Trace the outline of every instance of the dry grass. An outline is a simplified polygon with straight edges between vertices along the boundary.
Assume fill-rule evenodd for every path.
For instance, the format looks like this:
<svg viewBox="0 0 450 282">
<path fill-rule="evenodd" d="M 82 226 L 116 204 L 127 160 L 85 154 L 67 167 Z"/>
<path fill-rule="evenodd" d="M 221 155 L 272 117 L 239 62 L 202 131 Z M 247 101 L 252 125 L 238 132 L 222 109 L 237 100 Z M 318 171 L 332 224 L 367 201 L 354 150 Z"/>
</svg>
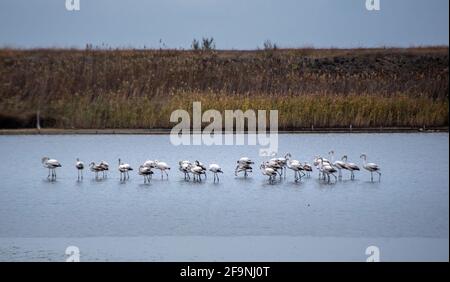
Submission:
<svg viewBox="0 0 450 282">
<path fill-rule="evenodd" d="M 426 48 L 392 49 L 296 49 L 245 51 L 218 51 L 201 52 L 169 50 L 0 50 L 0 128 L 29 127 L 35 125 L 35 113 L 40 110 L 44 127 L 75 128 L 169 128 L 173 126 L 169 121 L 170 113 L 177 108 L 191 109 L 193 101 L 202 101 L 203 110 L 214 108 L 220 111 L 227 109 L 278 109 L 280 114 L 279 129 L 295 129 L 317 127 L 386 127 L 448 126 L 448 47 L 431 47 Z"/>
</svg>

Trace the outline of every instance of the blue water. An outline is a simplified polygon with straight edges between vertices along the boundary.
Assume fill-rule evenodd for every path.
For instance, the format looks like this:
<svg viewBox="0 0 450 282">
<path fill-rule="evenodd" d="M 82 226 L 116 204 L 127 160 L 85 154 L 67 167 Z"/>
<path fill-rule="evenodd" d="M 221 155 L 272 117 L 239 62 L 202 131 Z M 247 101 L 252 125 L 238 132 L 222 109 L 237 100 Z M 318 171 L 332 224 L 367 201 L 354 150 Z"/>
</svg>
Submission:
<svg viewBox="0 0 450 282">
<path fill-rule="evenodd" d="M 153 236 L 291 236 L 329 237 L 437 238 L 449 240 L 449 139 L 447 133 L 387 134 L 279 134 L 279 155 L 290 152 L 294 159 L 311 162 L 314 155 L 325 155 L 333 148 L 337 157 L 346 154 L 350 161 L 361 164 L 360 153 L 367 153 L 369 161 L 379 164 L 382 170 L 381 182 L 371 182 L 368 171 L 356 172 L 356 179 L 351 181 L 347 172 L 336 184 L 329 184 L 318 179 L 317 171 L 296 184 L 291 170 L 285 179 L 270 185 L 258 168 L 263 158 L 258 156 L 258 146 L 172 146 L 167 135 L 60 135 L 0 136 L 0 160 L 3 165 L 0 171 L 0 238 L 63 238 Z M 213 183 L 211 173 L 203 183 L 187 182 L 177 168 L 178 161 L 185 159 L 220 164 L 225 172 L 218 183 Z M 145 185 L 142 177 L 137 174 L 137 166 L 148 159 L 158 159 L 172 166 L 168 180 L 162 180 L 157 171 L 150 184 Z M 95 181 L 93 173 L 85 169 L 83 181 L 77 181 L 77 172 L 74 166 L 76 157 L 86 162 L 106 160 L 112 166 L 107 179 Z M 236 160 L 246 155 L 256 162 L 254 172 L 247 178 L 233 176 Z M 58 159 L 64 167 L 57 169 L 57 181 L 47 180 L 47 170 L 40 165 L 43 155 Z M 134 167 L 129 181 L 120 183 L 116 160 L 120 158 Z"/>
</svg>

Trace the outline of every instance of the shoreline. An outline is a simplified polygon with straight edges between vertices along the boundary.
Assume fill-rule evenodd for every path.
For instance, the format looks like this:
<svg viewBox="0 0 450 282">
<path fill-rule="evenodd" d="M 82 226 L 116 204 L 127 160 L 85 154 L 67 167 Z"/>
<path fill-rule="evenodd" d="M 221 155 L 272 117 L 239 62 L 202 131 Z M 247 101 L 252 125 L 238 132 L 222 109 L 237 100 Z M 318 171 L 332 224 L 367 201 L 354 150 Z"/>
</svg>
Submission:
<svg viewBox="0 0 450 282">
<path fill-rule="evenodd" d="M 0 135 L 91 135 L 95 134 L 116 135 L 138 134 L 147 135 L 163 135 L 170 134 L 171 129 L 71 129 L 50 128 L 46 129 L 0 129 Z M 326 128 L 306 129 L 284 130 L 279 130 L 277 134 L 303 134 L 326 133 L 424 133 L 449 132 L 449 127 L 419 128 L 387 127 L 381 128 Z M 269 129 L 266 133 L 270 133 Z"/>
</svg>

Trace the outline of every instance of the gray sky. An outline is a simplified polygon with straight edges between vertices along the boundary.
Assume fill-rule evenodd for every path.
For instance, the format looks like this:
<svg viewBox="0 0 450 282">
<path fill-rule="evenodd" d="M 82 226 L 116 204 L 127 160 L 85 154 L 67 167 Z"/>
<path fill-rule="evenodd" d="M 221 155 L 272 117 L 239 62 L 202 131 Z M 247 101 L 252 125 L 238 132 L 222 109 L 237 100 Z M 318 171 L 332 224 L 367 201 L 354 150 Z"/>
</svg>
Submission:
<svg viewBox="0 0 450 282">
<path fill-rule="evenodd" d="M 80 11 L 66 11 L 65 0 L 0 0 L 0 47 L 83 47 L 88 43 L 100 46 L 104 43 L 113 47 L 158 48 L 162 47 L 179 48 L 189 48 L 193 38 L 211 36 L 215 38 L 217 49 L 256 49 L 268 38 L 282 47 L 366 47 L 389 46 L 449 45 L 449 0 L 380 0 L 381 11 L 366 11 L 365 0 L 181 0 L 80 0 L 81 6 Z"/>
</svg>

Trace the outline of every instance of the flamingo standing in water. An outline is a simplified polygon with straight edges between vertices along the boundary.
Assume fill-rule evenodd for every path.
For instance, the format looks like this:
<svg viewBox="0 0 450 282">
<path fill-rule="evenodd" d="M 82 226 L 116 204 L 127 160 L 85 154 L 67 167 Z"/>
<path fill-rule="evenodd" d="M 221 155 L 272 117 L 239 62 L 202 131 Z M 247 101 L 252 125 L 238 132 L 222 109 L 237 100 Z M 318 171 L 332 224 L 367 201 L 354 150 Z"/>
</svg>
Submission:
<svg viewBox="0 0 450 282">
<path fill-rule="evenodd" d="M 161 179 L 163 179 L 164 173 L 166 174 L 166 178 L 168 179 L 168 175 L 167 170 L 170 170 L 170 166 L 167 163 L 158 161 L 159 160 L 155 160 L 154 162 L 155 164 L 155 168 L 160 170 L 161 172 Z"/>
<path fill-rule="evenodd" d="M 213 172 L 214 176 L 214 182 L 216 182 L 216 177 L 218 182 L 219 182 L 219 178 L 218 173 L 223 173 L 222 169 L 221 168 L 218 164 L 211 164 L 209 167 L 209 171 Z"/>
<path fill-rule="evenodd" d="M 271 159 L 271 160 L 264 162 L 265 167 L 271 168 L 275 170 L 275 171 L 280 177 L 281 180 L 282 174 L 282 170 L 283 168 L 281 164 L 275 159 Z"/>
<path fill-rule="evenodd" d="M 303 165 L 303 170 L 306 171 L 306 176 L 309 177 L 310 177 L 310 174 L 312 171 L 313 170 L 311 165 L 309 163 L 305 162 Z"/>
<path fill-rule="evenodd" d="M 295 182 L 297 182 L 305 175 L 303 171 L 304 171 L 304 166 L 297 160 L 289 160 L 287 163 L 287 167 L 295 172 L 294 173 Z"/>
<path fill-rule="evenodd" d="M 50 176 L 52 180 L 55 180 L 56 178 L 56 170 L 54 170 L 58 167 L 62 167 L 62 165 L 55 159 L 51 159 L 47 157 L 43 157 L 41 161 L 44 167 L 49 169 L 49 173 L 47 178 L 50 178 Z"/>
<path fill-rule="evenodd" d="M 350 171 L 351 177 L 349 177 L 353 180 L 355 176 L 354 175 L 354 171 L 359 171 L 360 169 L 356 164 L 351 162 L 347 162 L 347 155 L 344 155 L 341 159 L 345 164 L 345 168 Z"/>
<path fill-rule="evenodd" d="M 322 172 L 324 180 L 326 175 L 328 179 L 328 182 L 330 182 L 330 175 L 332 175 L 335 179 L 336 182 L 337 180 L 337 178 L 335 174 L 334 173 L 338 171 L 329 163 L 325 163 L 322 158 L 323 157 L 319 157 L 319 162 L 320 162 L 319 166 L 319 170 Z"/>
<path fill-rule="evenodd" d="M 287 153 L 284 157 L 274 158 L 269 161 L 274 162 L 279 166 L 280 166 L 280 180 L 283 174 L 285 178 L 286 176 L 286 168 L 288 160 L 291 158 L 291 154 L 289 153 Z"/>
<path fill-rule="evenodd" d="M 331 162 L 334 167 L 338 169 L 338 177 L 341 178 L 342 178 L 342 169 L 347 169 L 344 162 L 341 160 L 334 161 L 334 150 L 331 150 L 329 153 L 330 156 L 331 154 Z"/>
<path fill-rule="evenodd" d="M 83 179 L 83 175 L 84 163 L 77 158 L 76 161 L 75 167 L 76 167 L 78 175 L 78 180 Z"/>
<path fill-rule="evenodd" d="M 109 171 L 109 164 L 105 161 L 101 161 L 99 165 L 102 169 L 103 178 L 107 177 L 107 171 Z"/>
<path fill-rule="evenodd" d="M 274 169 L 272 168 L 267 166 L 267 163 L 264 163 L 260 165 L 260 169 L 263 175 L 269 176 L 269 183 L 273 184 L 272 183 L 275 181 L 276 175 L 279 173 Z"/>
<path fill-rule="evenodd" d="M 104 169 L 104 167 L 100 164 L 95 164 L 95 162 L 91 162 L 89 166 L 90 166 L 90 170 L 95 173 L 95 179 L 98 179 L 98 172 L 102 172 Z"/>
<path fill-rule="evenodd" d="M 235 176 L 237 176 L 239 172 L 244 172 L 244 177 L 247 177 L 249 172 L 252 172 L 252 167 L 251 165 L 255 163 L 252 161 L 247 157 L 242 157 L 237 161 L 237 165 L 235 169 Z"/>
<path fill-rule="evenodd" d="M 320 169 L 320 165 L 323 164 L 327 164 L 331 165 L 330 161 L 329 160 L 319 156 L 315 156 L 314 158 L 313 165 L 318 169 L 319 173 L 319 180 L 321 177 L 321 173 L 325 181 L 325 175 L 323 173 L 322 169 Z"/>
<path fill-rule="evenodd" d="M 363 167 L 368 171 L 371 173 L 371 181 L 373 181 L 373 172 L 377 173 L 379 176 L 379 182 L 381 179 L 381 175 L 380 168 L 377 164 L 373 163 L 367 163 L 367 155 L 365 154 L 361 154 L 360 158 L 362 158 L 364 162 Z"/>
<path fill-rule="evenodd" d="M 179 170 L 184 173 L 184 178 L 185 180 L 189 180 L 190 178 L 189 174 L 192 166 L 192 163 L 190 161 L 184 160 L 179 162 Z"/>
<path fill-rule="evenodd" d="M 197 160 L 193 163 L 197 166 L 201 168 L 203 173 L 199 176 L 204 175 L 206 180 L 207 177 L 207 174 L 206 173 L 207 169 L 205 165 L 199 161 Z"/>
<path fill-rule="evenodd" d="M 140 164 L 138 173 L 144 177 L 144 184 L 148 183 L 146 182 L 150 183 L 151 176 L 153 175 L 153 172 L 150 167 L 145 166 Z"/>
<path fill-rule="evenodd" d="M 195 181 L 197 180 L 201 182 L 201 176 L 202 174 L 206 174 L 206 170 L 205 170 L 201 167 L 195 164 L 194 165 L 190 167 L 190 171 L 193 175 L 193 181 Z"/>
<path fill-rule="evenodd" d="M 134 169 L 128 164 L 124 164 L 121 160 L 120 158 L 118 159 L 119 165 L 118 169 L 120 173 L 120 179 L 121 181 L 127 179 L 129 179 L 129 171 Z"/>
</svg>

